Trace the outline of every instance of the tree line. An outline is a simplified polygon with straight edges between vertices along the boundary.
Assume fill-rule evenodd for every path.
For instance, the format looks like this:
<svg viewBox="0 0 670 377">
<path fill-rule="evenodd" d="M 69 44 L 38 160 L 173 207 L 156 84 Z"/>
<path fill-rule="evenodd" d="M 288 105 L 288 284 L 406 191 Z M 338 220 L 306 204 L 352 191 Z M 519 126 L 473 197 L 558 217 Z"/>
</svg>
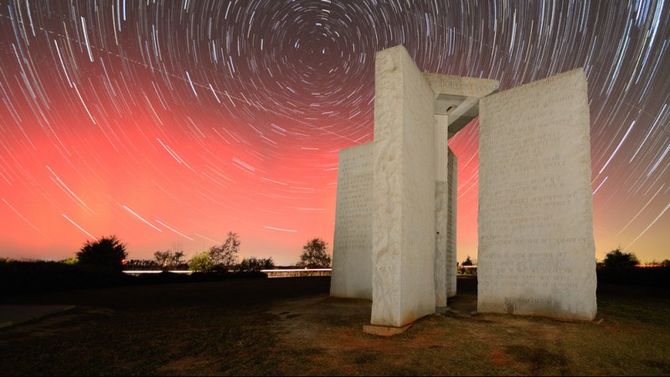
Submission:
<svg viewBox="0 0 670 377">
<path fill-rule="evenodd" d="M 92 267 L 113 272 L 136 268 L 143 269 L 160 269 L 164 271 L 179 269 L 187 269 L 194 272 L 205 273 L 220 272 L 256 272 L 266 269 L 273 269 L 275 265 L 272 258 L 247 257 L 239 261 L 239 257 L 241 242 L 238 234 L 234 232 L 228 232 L 226 240 L 194 255 L 190 260 L 186 260 L 186 254 L 182 251 L 167 250 L 155 252 L 153 260 L 139 260 L 127 261 L 128 254 L 126 250 L 126 245 L 113 235 L 93 241 L 86 241 L 75 257 L 67 259 L 64 263 L 75 264 L 85 267 Z M 304 245 L 300 259 L 295 266 L 299 268 L 328 268 L 331 264 L 331 258 L 328 254 L 328 244 L 320 238 L 313 238 Z"/>
<path fill-rule="evenodd" d="M 605 258 L 601 262 L 597 262 L 597 268 L 617 272 L 625 272 L 633 269 L 641 264 L 635 253 L 623 251 L 621 248 L 616 248 L 606 254 Z M 659 267 L 670 268 L 670 259 L 666 259 L 660 262 L 653 261 L 648 265 Z M 473 272 L 468 272 L 462 267 L 473 266 L 474 264 L 469 255 L 466 259 L 461 263 L 460 268 L 463 271 L 460 273 L 471 273 Z"/>
</svg>

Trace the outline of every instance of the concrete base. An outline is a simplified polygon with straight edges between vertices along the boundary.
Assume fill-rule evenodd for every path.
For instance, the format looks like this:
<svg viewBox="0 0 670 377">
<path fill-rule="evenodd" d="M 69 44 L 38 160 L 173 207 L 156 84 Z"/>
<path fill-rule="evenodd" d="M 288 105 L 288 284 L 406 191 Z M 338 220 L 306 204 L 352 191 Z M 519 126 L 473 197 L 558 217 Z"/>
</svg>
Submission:
<svg viewBox="0 0 670 377">
<path fill-rule="evenodd" d="M 364 333 L 377 336 L 388 337 L 400 334 L 404 332 L 413 325 L 411 323 L 401 327 L 388 326 L 372 325 L 364 325 L 363 328 Z"/>
</svg>

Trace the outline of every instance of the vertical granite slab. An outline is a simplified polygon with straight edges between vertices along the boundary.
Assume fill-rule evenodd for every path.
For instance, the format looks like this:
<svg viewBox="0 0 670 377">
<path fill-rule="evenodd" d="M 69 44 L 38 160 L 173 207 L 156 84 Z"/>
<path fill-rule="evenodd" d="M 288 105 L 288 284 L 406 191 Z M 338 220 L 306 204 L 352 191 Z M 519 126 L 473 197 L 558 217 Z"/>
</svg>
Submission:
<svg viewBox="0 0 670 377">
<path fill-rule="evenodd" d="M 480 103 L 479 150 L 479 192 L 478 311 L 547 316 L 556 318 L 590 320 L 597 314 L 595 252 L 593 235 L 589 113 L 586 78 L 581 68 L 486 97 Z"/>
<path fill-rule="evenodd" d="M 374 128 L 375 138 L 373 150 L 374 160 L 372 237 L 373 278 L 372 282 L 373 296 L 371 324 L 375 325 L 400 327 L 435 311 L 434 262 L 435 238 L 435 189 L 433 93 L 427 82 L 403 46 L 397 46 L 377 53 L 375 64 L 375 102 L 374 107 L 375 121 Z"/>
<path fill-rule="evenodd" d="M 372 157 L 373 144 L 369 143 L 341 150 L 339 154 L 335 228 L 333 248 L 333 262 L 330 293 L 333 297 L 372 299 L 372 203 L 373 165 Z"/>
<path fill-rule="evenodd" d="M 448 149 L 448 162 L 447 193 L 448 203 L 446 216 L 447 238 L 446 267 L 447 297 L 454 297 L 457 293 L 457 179 L 458 175 L 457 164 L 457 159 L 451 149 Z"/>
<path fill-rule="evenodd" d="M 449 208 L 448 183 L 447 181 L 449 176 L 448 167 L 448 117 L 445 115 L 434 115 L 435 123 L 434 139 L 435 145 L 435 224 L 436 228 L 435 235 L 435 260 L 434 264 L 435 270 L 434 274 L 435 288 L 435 304 L 436 308 L 443 308 L 447 306 L 448 278 L 448 216 Z"/>
</svg>

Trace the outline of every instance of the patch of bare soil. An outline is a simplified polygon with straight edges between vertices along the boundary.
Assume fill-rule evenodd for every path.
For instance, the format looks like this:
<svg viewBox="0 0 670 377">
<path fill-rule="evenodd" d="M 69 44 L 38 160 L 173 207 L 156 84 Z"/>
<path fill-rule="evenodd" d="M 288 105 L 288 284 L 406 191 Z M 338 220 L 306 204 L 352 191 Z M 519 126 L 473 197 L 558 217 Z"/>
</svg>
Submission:
<svg viewBox="0 0 670 377">
<path fill-rule="evenodd" d="M 532 317 L 476 313 L 476 296 L 466 293 L 450 301 L 450 308 L 443 314 L 422 318 L 403 334 L 388 338 L 364 334 L 361 328 L 370 321 L 371 302 L 364 300 L 333 299 L 323 295 L 311 298 L 275 303 L 270 312 L 279 318 L 273 323 L 273 330 L 277 335 L 276 349 L 296 356 L 282 363 L 277 372 L 281 374 L 326 375 L 331 374 L 372 375 L 479 374 L 568 375 L 575 374 L 654 374 L 667 372 L 670 355 L 664 351 L 663 344 L 668 344 L 670 336 L 667 326 L 653 329 L 638 322 L 625 321 L 604 309 L 596 322 L 574 322 Z M 653 343 L 640 348 L 630 347 L 654 333 Z"/>
</svg>

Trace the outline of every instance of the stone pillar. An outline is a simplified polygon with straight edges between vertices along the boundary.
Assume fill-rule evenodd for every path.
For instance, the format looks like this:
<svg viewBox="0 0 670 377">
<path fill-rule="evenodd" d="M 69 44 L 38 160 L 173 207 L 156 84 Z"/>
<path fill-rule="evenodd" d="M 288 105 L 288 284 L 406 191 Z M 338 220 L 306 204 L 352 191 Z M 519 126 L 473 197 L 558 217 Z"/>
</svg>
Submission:
<svg viewBox="0 0 670 377">
<path fill-rule="evenodd" d="M 478 284 L 478 311 L 483 312 L 501 312 L 513 314 L 540 315 L 558 318 L 592 320 L 597 312 L 596 292 L 595 249 L 593 235 L 589 111 L 586 79 L 582 69 L 577 69 L 486 97 L 480 103 L 479 147 Z"/>
<path fill-rule="evenodd" d="M 371 255 L 372 243 L 372 189 L 373 171 L 372 154 L 373 144 L 369 143 L 341 150 L 339 154 L 335 228 L 333 248 L 333 263 L 330 293 L 333 297 L 372 299 L 372 259 Z"/>
<path fill-rule="evenodd" d="M 447 222 L 447 251 L 446 255 L 447 265 L 447 272 L 446 276 L 447 286 L 447 297 L 454 297 L 457 293 L 457 196 L 457 184 L 458 180 L 457 159 L 450 148 L 448 151 L 448 185 L 447 194 L 448 200 Z"/>
<path fill-rule="evenodd" d="M 433 91 L 402 45 L 377 52 L 375 64 L 375 81 L 374 128 L 375 138 L 373 150 L 374 176 L 373 180 L 372 243 L 373 274 L 372 285 L 373 302 L 372 306 L 371 325 L 401 327 L 435 311 L 434 253 L 435 249 L 435 168 L 433 102 Z"/>
<path fill-rule="evenodd" d="M 434 265 L 435 267 L 434 279 L 435 283 L 435 304 L 436 308 L 446 308 L 447 304 L 448 282 L 448 229 L 449 198 L 448 193 L 448 119 L 447 115 L 434 115 L 435 123 L 434 139 L 435 145 L 435 219 L 436 230 L 435 259 Z"/>
</svg>

